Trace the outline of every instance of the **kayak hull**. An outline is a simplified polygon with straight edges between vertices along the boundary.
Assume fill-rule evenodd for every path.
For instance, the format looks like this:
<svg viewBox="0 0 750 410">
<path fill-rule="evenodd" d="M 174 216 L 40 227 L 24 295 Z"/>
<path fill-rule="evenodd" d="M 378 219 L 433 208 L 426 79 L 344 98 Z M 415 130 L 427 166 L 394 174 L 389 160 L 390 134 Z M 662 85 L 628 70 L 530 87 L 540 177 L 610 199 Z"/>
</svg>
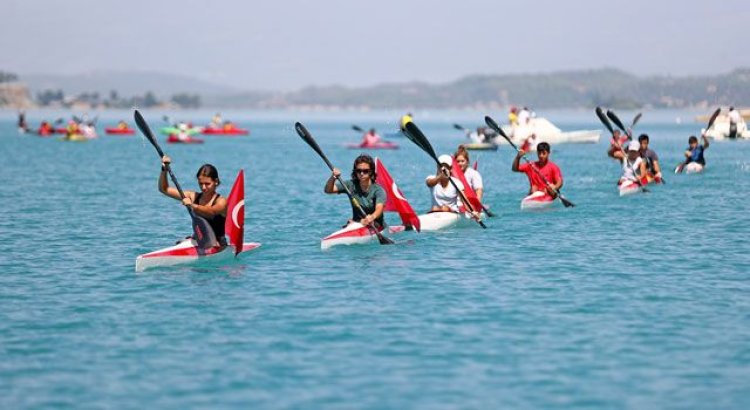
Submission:
<svg viewBox="0 0 750 410">
<path fill-rule="evenodd" d="M 520 207 L 523 210 L 545 209 L 552 207 L 555 203 L 555 199 L 548 194 L 540 191 L 536 191 L 522 199 Z"/>
<path fill-rule="evenodd" d="M 420 230 L 423 232 L 437 231 L 456 226 L 454 227 L 468 226 L 474 223 L 469 214 L 464 213 L 446 212 L 433 212 L 420 215 L 418 217 L 420 221 Z"/>
<path fill-rule="evenodd" d="M 175 135 L 170 135 L 167 139 L 167 143 L 171 143 L 192 144 L 200 144 L 204 143 L 204 140 L 199 138 L 189 137 L 185 139 L 181 139 L 179 138 Z"/>
<path fill-rule="evenodd" d="M 59 137 L 58 140 L 66 142 L 86 142 L 90 139 L 88 137 L 87 139 L 84 135 L 78 134 L 74 134 L 72 135 L 61 137 Z"/>
<path fill-rule="evenodd" d="M 393 149 L 398 149 L 399 145 L 395 143 L 391 142 L 382 142 L 380 143 L 367 145 L 350 143 L 345 145 L 347 149 L 386 149 L 384 150 Z"/>
<path fill-rule="evenodd" d="M 249 130 L 245 129 L 238 129 L 240 128 L 226 130 L 218 128 L 204 128 L 201 133 L 205 135 L 234 136 L 249 135 Z"/>
<path fill-rule="evenodd" d="M 105 128 L 105 133 L 108 135 L 134 135 L 136 130 L 132 129 L 109 128 Z"/>
<path fill-rule="evenodd" d="M 176 245 L 140 255 L 136 258 L 135 269 L 136 272 L 142 272 L 146 270 L 161 267 L 165 267 L 191 265 L 231 261 L 234 257 L 234 246 L 228 246 L 224 248 L 215 247 L 207 250 L 201 254 L 196 241 L 192 239 L 186 239 Z M 245 242 L 243 246 L 242 252 L 247 252 L 259 247 L 261 243 Z"/>
<path fill-rule="evenodd" d="M 638 193 L 642 191 L 640 185 L 633 181 L 623 181 L 618 187 L 620 197 L 632 195 Z"/>
<path fill-rule="evenodd" d="M 704 168 L 704 166 L 699 163 L 695 162 L 691 162 L 684 167 L 684 172 L 688 174 L 701 173 L 703 172 Z"/>
<path fill-rule="evenodd" d="M 372 229 L 357 222 L 352 222 L 343 228 L 329 235 L 321 240 L 321 249 L 326 250 L 332 247 L 342 245 L 363 245 L 378 242 L 377 235 Z M 388 233 L 397 233 L 406 229 L 402 226 L 395 226 L 388 229 Z M 380 228 L 378 232 L 383 232 L 384 228 Z"/>
</svg>

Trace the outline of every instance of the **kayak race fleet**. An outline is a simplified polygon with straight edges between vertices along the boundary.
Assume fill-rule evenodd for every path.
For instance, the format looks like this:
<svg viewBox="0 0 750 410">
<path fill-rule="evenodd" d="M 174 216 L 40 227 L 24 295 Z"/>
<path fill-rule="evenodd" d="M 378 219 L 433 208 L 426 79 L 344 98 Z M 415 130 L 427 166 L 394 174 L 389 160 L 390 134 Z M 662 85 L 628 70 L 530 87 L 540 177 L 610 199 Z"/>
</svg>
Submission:
<svg viewBox="0 0 750 410">
<path fill-rule="evenodd" d="M 485 126 L 470 130 L 458 124 L 452 126 L 464 133 L 469 142 L 460 144 L 453 153 L 437 153 L 410 113 L 401 118 L 398 135 L 405 137 L 424 152 L 425 158 L 433 163 L 435 172 L 425 177 L 425 185 L 431 192 L 431 208 L 425 213 L 417 214 L 382 160 L 363 152 L 354 159 L 350 174 L 346 176 L 332 164 L 309 130 L 300 122 L 295 123 L 295 132 L 325 163 L 331 174 L 324 184 L 324 193 L 334 195 L 345 194 L 351 207 L 351 217 L 344 226 L 321 239 L 320 248 L 324 250 L 343 245 L 394 244 L 392 237 L 407 231 L 428 232 L 451 228 L 476 226 L 486 230 L 488 220 L 496 216 L 483 201 L 484 187 L 477 163 L 471 164 L 470 150 L 497 150 L 498 145 L 508 144 L 516 152 L 511 168 L 513 172 L 526 174 L 530 189 L 520 201 L 521 210 L 549 209 L 559 202 L 566 208 L 576 206 L 562 192 L 564 182 L 561 170 L 551 159 L 554 145 L 565 143 L 594 143 L 599 141 L 600 130 L 563 132 L 525 107 L 521 110 L 511 107 L 507 126 L 502 126 L 489 116 L 484 117 Z M 156 136 L 140 112 L 135 110 L 134 117 L 137 128 L 153 146 L 162 164 L 158 184 L 160 193 L 181 202 L 192 222 L 192 234 L 173 245 L 137 256 L 135 266 L 137 272 L 159 267 L 231 263 L 239 255 L 259 248 L 261 243 L 244 241 L 244 172 L 240 170 L 227 197 L 221 196 L 216 189 L 220 183 L 218 170 L 211 164 L 202 164 L 196 175 L 199 191 L 183 190 L 170 166 L 171 158 L 164 153 Z M 650 148 L 648 134 L 634 135 L 633 131 L 642 116 L 639 112 L 627 127 L 614 112 L 597 107 L 594 113 L 611 136 L 607 155 L 621 165 L 622 173 L 616 185 L 620 197 L 649 192 L 648 185 L 665 183 L 658 155 Z M 717 108 L 708 118 L 707 126 L 701 130 L 700 139 L 690 135 L 683 159 L 674 169 L 674 173 L 701 174 L 706 164 L 704 155 L 710 144 L 709 140 L 750 139 L 746 125 L 733 107 L 726 109 Z M 206 127 L 195 127 L 186 122 L 172 122 L 167 116 L 161 117 L 168 125 L 158 129 L 167 143 L 200 144 L 204 140 L 196 135 L 242 136 L 250 133 L 216 114 Z M 49 122 L 44 120 L 34 132 L 42 138 L 60 134 L 59 140 L 81 142 L 97 138 L 96 119 L 74 117 L 66 123 L 62 118 Z M 362 134 L 362 141 L 345 147 L 362 151 L 399 149 L 398 143 L 380 138 L 374 129 L 351 125 L 353 130 Z M 106 135 L 119 136 L 136 135 L 136 130 L 123 120 L 105 129 Z M 383 216 L 387 212 L 397 213 L 401 224 L 388 226 Z M 19 132 L 31 133 L 22 114 L 19 118 Z M 529 152 L 536 152 L 535 159 L 526 157 Z"/>
</svg>

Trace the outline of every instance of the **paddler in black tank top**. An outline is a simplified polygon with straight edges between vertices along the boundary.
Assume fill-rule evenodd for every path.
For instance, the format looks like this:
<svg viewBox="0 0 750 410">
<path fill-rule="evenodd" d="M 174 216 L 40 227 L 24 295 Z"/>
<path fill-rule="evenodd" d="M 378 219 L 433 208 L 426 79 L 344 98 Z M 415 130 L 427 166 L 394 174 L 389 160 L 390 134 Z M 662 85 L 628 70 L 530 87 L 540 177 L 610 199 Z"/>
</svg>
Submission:
<svg viewBox="0 0 750 410">
<path fill-rule="evenodd" d="M 158 186 L 159 191 L 165 195 L 177 200 L 181 200 L 184 205 L 191 207 L 196 214 L 206 219 L 209 223 L 215 234 L 217 240 L 222 247 L 226 246 L 225 231 L 225 224 L 227 204 L 226 199 L 216 192 L 216 188 L 220 185 L 220 181 L 217 170 L 212 164 L 205 164 L 201 166 L 196 174 L 197 181 L 201 191 L 197 192 L 187 190 L 183 191 L 185 195 L 184 200 L 180 195 L 177 189 L 168 185 L 167 172 L 164 165 L 171 163 L 171 159 L 165 155 L 162 159 L 162 169 L 159 177 Z"/>
</svg>

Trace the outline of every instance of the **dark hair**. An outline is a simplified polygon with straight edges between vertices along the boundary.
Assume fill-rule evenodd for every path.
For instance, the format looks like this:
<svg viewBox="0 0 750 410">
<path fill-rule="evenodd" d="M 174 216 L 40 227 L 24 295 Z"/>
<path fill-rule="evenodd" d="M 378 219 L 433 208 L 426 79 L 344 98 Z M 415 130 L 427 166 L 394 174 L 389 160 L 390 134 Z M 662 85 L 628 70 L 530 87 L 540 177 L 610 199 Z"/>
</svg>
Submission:
<svg viewBox="0 0 750 410">
<path fill-rule="evenodd" d="M 217 186 L 221 184 L 219 177 L 217 169 L 213 165 L 206 163 L 200 167 L 196 174 L 196 178 L 200 178 L 202 176 L 208 177 L 216 181 Z"/>
<path fill-rule="evenodd" d="M 638 141 L 641 142 L 645 140 L 645 141 L 649 142 L 649 136 L 646 134 L 642 134 L 638 137 Z"/>
<path fill-rule="evenodd" d="M 537 146 L 537 152 L 542 151 L 551 152 L 551 148 L 549 144 L 546 142 L 540 142 Z"/>
<path fill-rule="evenodd" d="M 698 141 L 697 137 L 693 135 L 692 134 L 689 138 L 689 143 L 697 143 Z"/>
<path fill-rule="evenodd" d="M 459 146 L 453 156 L 455 160 L 460 155 L 465 157 L 467 162 L 471 162 L 470 161 L 469 153 L 463 145 L 459 145 Z"/>
<path fill-rule="evenodd" d="M 351 177 L 353 181 L 358 181 L 358 177 L 356 171 L 357 165 L 364 163 L 368 164 L 371 170 L 370 175 L 371 180 L 374 181 L 376 180 L 376 172 L 375 165 L 374 161 L 372 157 L 366 154 L 361 154 L 354 160 L 352 172 Z"/>
</svg>

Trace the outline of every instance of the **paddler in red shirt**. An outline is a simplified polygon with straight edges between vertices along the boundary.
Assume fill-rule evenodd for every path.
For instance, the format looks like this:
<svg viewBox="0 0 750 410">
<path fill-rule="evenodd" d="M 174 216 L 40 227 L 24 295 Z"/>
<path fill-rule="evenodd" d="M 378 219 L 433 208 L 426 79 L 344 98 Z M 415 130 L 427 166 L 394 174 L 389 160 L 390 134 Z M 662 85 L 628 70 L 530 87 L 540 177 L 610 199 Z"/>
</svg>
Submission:
<svg viewBox="0 0 750 410">
<path fill-rule="evenodd" d="M 538 160 L 535 162 L 528 162 L 520 165 L 520 160 L 526 152 L 520 149 L 514 160 L 511 168 L 515 172 L 525 173 L 529 180 L 530 185 L 529 194 L 539 191 L 547 194 L 554 198 L 556 197 L 556 191 L 559 191 L 563 184 L 563 179 L 558 166 L 548 159 L 551 151 L 550 145 L 546 142 L 542 142 L 537 145 L 537 152 Z M 535 172 L 534 167 L 539 172 Z M 540 177 L 539 173 L 545 178 Z M 544 179 L 549 183 L 547 184 Z"/>
</svg>

